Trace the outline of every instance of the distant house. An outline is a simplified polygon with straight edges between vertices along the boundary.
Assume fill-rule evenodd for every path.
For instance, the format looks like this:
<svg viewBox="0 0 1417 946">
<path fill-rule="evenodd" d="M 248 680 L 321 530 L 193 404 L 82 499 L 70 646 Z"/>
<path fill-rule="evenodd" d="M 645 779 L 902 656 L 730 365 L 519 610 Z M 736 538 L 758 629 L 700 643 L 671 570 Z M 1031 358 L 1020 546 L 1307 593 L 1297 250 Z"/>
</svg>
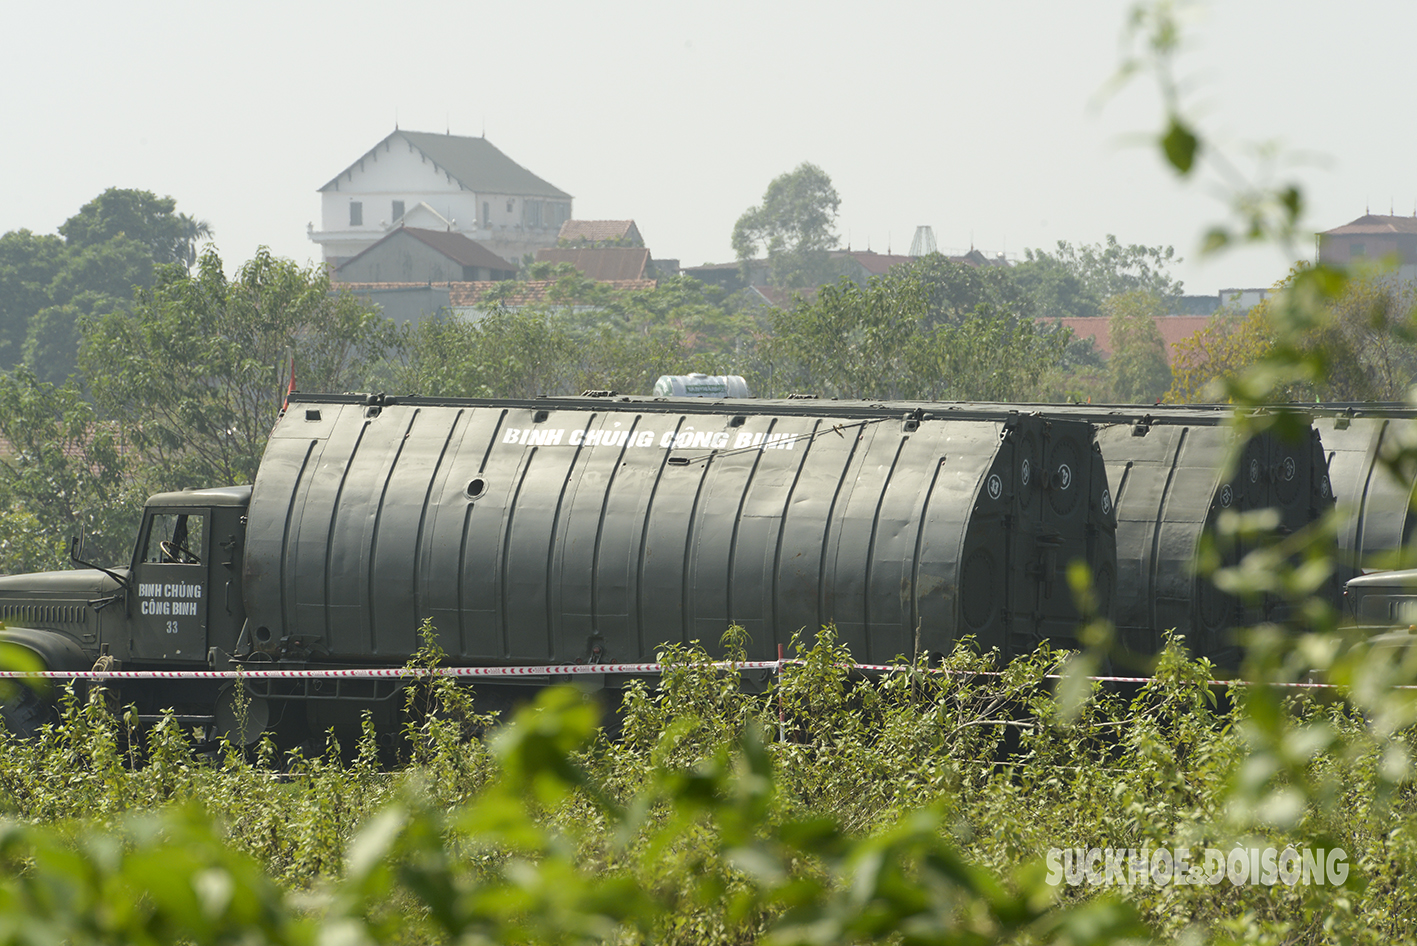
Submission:
<svg viewBox="0 0 1417 946">
<path fill-rule="evenodd" d="M 464 281 L 494 281 L 515 278 L 517 265 L 503 259 L 461 233 L 400 226 L 354 257 L 339 265 L 333 273 L 333 280 L 340 282 L 386 283 L 390 282 L 421 283 Z"/>
<path fill-rule="evenodd" d="M 647 248 L 639 247 L 566 248 L 559 247 L 537 250 L 536 262 L 567 263 L 573 266 L 589 279 L 600 281 L 625 280 L 637 280 L 652 278 L 650 252 Z"/>
<path fill-rule="evenodd" d="M 566 220 L 558 234 L 558 246 L 573 247 L 584 245 L 595 247 L 644 247 L 645 243 L 634 220 Z"/>
<path fill-rule="evenodd" d="M 1398 266 L 1397 274 L 1399 278 L 1409 280 L 1417 279 L 1417 217 L 1366 214 L 1347 224 L 1318 234 L 1318 252 L 1320 262 L 1345 265 L 1366 260 L 1377 262 L 1390 257 L 1395 258 Z"/>
<path fill-rule="evenodd" d="M 542 247 L 554 246 L 562 225 L 571 218 L 572 197 L 513 161 L 484 138 L 395 130 L 321 188 L 321 228 L 310 227 L 309 238 L 321 246 L 326 264 L 339 267 L 400 226 L 450 231 L 462 234 L 504 259 L 516 261 Z"/>
</svg>

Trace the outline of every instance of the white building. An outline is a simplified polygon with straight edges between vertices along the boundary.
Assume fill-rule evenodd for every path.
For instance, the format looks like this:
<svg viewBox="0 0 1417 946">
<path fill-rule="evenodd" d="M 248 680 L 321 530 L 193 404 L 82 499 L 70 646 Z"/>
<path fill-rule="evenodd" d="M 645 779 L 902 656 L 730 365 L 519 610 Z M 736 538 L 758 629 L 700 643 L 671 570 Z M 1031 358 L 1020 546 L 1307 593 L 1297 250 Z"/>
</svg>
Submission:
<svg viewBox="0 0 1417 946">
<path fill-rule="evenodd" d="M 460 233 L 513 263 L 540 248 L 554 246 L 562 223 L 571 218 L 572 197 L 518 165 L 484 138 L 396 130 L 321 188 L 321 227 L 309 229 L 309 238 L 321 246 L 325 263 L 334 266 L 352 258 L 401 225 Z"/>
</svg>

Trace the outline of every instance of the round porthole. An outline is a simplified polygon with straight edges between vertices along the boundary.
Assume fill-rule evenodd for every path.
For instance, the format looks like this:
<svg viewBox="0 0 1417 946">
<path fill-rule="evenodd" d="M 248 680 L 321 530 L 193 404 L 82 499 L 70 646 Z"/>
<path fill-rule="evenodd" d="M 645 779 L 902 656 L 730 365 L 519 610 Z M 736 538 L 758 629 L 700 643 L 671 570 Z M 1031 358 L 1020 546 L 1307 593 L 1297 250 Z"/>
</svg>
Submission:
<svg viewBox="0 0 1417 946">
<path fill-rule="evenodd" d="M 483 477 L 479 476 L 474 478 L 467 484 L 466 491 L 467 497 L 472 500 L 476 500 L 486 492 L 487 484 Z"/>
</svg>

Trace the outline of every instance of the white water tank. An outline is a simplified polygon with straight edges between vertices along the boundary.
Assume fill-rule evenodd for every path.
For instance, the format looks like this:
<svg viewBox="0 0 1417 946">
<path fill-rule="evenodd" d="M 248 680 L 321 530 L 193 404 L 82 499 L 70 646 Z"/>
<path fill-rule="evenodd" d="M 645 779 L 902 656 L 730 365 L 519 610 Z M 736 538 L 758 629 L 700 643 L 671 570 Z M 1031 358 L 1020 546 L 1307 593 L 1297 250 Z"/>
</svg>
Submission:
<svg viewBox="0 0 1417 946">
<path fill-rule="evenodd" d="M 660 376 L 654 385 L 653 397 L 701 397 L 721 399 L 728 398 L 748 398 L 752 396 L 745 379 L 737 375 L 714 376 L 701 373 L 694 373 L 686 375 L 668 375 Z"/>
</svg>

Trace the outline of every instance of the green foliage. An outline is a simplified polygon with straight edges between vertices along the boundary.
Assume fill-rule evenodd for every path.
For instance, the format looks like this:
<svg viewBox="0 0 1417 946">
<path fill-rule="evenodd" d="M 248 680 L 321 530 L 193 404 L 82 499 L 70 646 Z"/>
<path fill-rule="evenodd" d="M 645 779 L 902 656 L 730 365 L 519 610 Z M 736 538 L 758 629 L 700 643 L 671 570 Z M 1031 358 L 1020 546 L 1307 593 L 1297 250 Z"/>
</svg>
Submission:
<svg viewBox="0 0 1417 946">
<path fill-rule="evenodd" d="M 964 268 L 932 257 L 921 262 L 898 268 L 862 287 L 843 279 L 837 286 L 823 287 L 812 301 L 799 300 L 793 309 L 772 313 L 770 336 L 759 345 L 755 389 L 773 393 L 813 392 L 826 396 L 865 398 L 1027 400 L 1039 396 L 1042 378 L 1061 364 L 1071 333 L 1040 324 L 1003 304 L 1021 302 L 1002 286 L 987 279 L 973 280 L 957 271 Z M 975 306 L 966 316 L 960 308 L 971 301 Z"/>
<path fill-rule="evenodd" d="M 1182 295 L 1182 284 L 1169 276 L 1167 267 L 1181 261 L 1170 247 L 1119 244 L 1115 236 L 1108 234 L 1105 244 L 1075 246 L 1065 241 L 1059 241 L 1055 252 L 1027 249 L 1025 261 L 1013 268 L 1010 277 L 1034 299 L 1038 316 L 1047 318 L 1094 317 L 1102 314 L 1102 303 L 1113 296 L 1139 291 L 1162 297 L 1165 315 L 1165 303 Z"/>
<path fill-rule="evenodd" d="M 122 426 L 142 473 L 164 489 L 248 482 L 254 477 L 269 431 L 286 393 L 293 353 L 298 387 L 318 391 L 350 390 L 367 385 L 376 366 L 381 365 L 392 333 L 386 320 L 351 295 L 332 292 L 323 267 L 304 269 L 261 250 L 229 280 L 215 251 L 204 252 L 194 275 L 174 266 L 163 270 L 156 285 L 137 294 L 131 313 L 116 313 L 97 319 L 87 328 L 79 361 L 98 408 Z"/>
<path fill-rule="evenodd" d="M 1236 385 L 1243 376 L 1267 376 L 1265 391 L 1252 397 L 1296 401 L 1403 400 L 1417 375 L 1417 287 L 1380 272 L 1342 272 L 1331 267 L 1297 264 L 1266 299 L 1244 314 L 1222 310 L 1201 332 L 1177 346 L 1175 380 L 1167 400 L 1181 402 L 1228 397 L 1227 388 Z M 1273 367 L 1288 363 L 1287 375 L 1282 382 L 1269 375 Z"/>
<path fill-rule="evenodd" d="M 81 210 L 58 228 L 69 247 L 81 250 L 106 244 L 120 236 L 142 244 L 152 265 L 177 264 L 190 267 L 196 260 L 196 244 L 212 235 L 211 225 L 175 211 L 176 201 L 170 197 L 159 197 L 148 191 L 110 188 L 83 206 Z"/>
<path fill-rule="evenodd" d="M 11 446 L 12 453 L 0 461 L 0 571 L 12 573 L 68 567 L 68 537 L 83 535 L 86 556 L 103 561 L 125 561 L 130 552 L 143 497 L 136 495 L 128 472 L 128 446 L 121 427 L 103 421 L 73 381 L 58 386 L 41 380 L 22 367 L 0 377 L 0 433 Z"/>
<path fill-rule="evenodd" d="M 175 212 L 175 201 L 144 191 L 109 188 L 59 227 L 62 237 L 36 236 L 26 229 L 0 235 L 0 368 L 24 363 L 42 379 L 60 384 L 74 373 L 81 320 L 127 309 L 135 288 L 151 286 L 157 267 L 167 264 L 192 265 L 197 242 L 211 235 L 210 225 Z"/>
<path fill-rule="evenodd" d="M 1171 371 L 1167 362 L 1165 342 L 1155 321 L 1166 315 L 1164 299 L 1140 289 L 1107 298 L 1103 308 L 1109 319 L 1109 339 L 1112 351 L 1107 363 L 1112 400 L 1121 403 L 1147 403 L 1159 400 L 1172 385 Z"/>
<path fill-rule="evenodd" d="M 660 374 L 726 373 L 752 344 L 752 320 L 727 310 L 719 292 L 689 277 L 677 277 L 647 289 L 621 290 L 586 279 L 571 268 L 551 269 L 544 263 L 533 266 L 532 277 L 555 279 L 543 302 L 516 307 L 498 306 L 480 319 L 436 318 L 405 326 L 398 339 L 398 362 L 392 373 L 396 389 L 430 395 L 486 397 L 530 397 L 609 390 L 627 393 L 649 393 Z M 520 282 L 508 281 L 496 287 L 487 302 L 515 300 Z"/>
<path fill-rule="evenodd" d="M 1346 688 L 1336 694 L 1260 686 L 1221 692 L 1207 663 L 1187 660 L 1182 641 L 1170 641 L 1148 682 L 1128 698 L 1098 691 L 1071 713 L 1049 683 L 1065 656 L 1046 648 L 1001 668 L 966 644 L 934 668 L 905 664 L 875 680 L 860 676 L 828 628 L 760 694 L 731 666 L 714 665 L 699 648 L 667 648 L 658 685 L 632 685 L 625 697 L 620 741 L 598 733 L 598 704 L 573 687 L 546 690 L 507 726 L 473 733 L 462 724 L 478 715 L 452 678 L 423 678 L 415 687 L 409 735 L 417 760 L 397 772 L 381 773 L 367 739 L 352 764 L 293 756 L 277 779 L 268 748 L 250 758 L 231 750 L 198 760 L 170 720 L 138 739 L 101 691 L 70 702 L 61 723 L 32 743 L 7 740 L 0 755 L 0 797 L 12 821 L 0 823 L 0 943 L 38 928 L 74 942 L 309 942 L 319 929 L 346 942 L 470 942 L 854 943 L 892 936 L 909 943 L 1012 942 L 1106 943 L 1121 937 L 1383 942 L 1402 937 L 1417 905 L 1417 849 L 1406 840 L 1417 817 L 1407 777 L 1417 702 L 1388 703 L 1383 695 L 1417 651 L 1382 660 L 1359 646 L 1334 665 Z M 1178 847 L 1283 846 L 1289 843 L 1344 847 L 1354 874 L 1347 886 L 1050 886 L 1043 881 L 1046 850 L 1074 846 Z M 441 665 L 434 631 L 425 626 L 424 670 Z M 1289 590 L 1307 587 L 1297 568 Z"/>
<path fill-rule="evenodd" d="M 1005 311 L 1017 317 L 1033 316 L 1038 310 L 1037 300 L 1015 276 L 1015 269 L 998 266 L 976 266 L 952 261 L 937 253 L 913 260 L 908 266 L 918 277 L 926 294 L 926 326 L 932 328 L 942 323 L 957 323 L 966 320 L 982 309 Z"/>
<path fill-rule="evenodd" d="M 735 224 L 731 243 L 739 260 L 746 263 L 762 251 L 768 260 L 770 285 L 786 288 L 813 286 L 828 282 L 834 278 L 828 254 L 839 242 L 833 228 L 840 199 L 827 174 L 818 166 L 805 162 L 792 171 L 774 178 L 765 192 L 762 203 L 745 211 Z"/>
<path fill-rule="evenodd" d="M 50 304 L 50 287 L 63 266 L 64 246 L 62 239 L 56 236 L 39 236 L 23 229 L 6 233 L 0 237 L 0 365 L 11 366 L 20 360 L 30 320 L 33 315 Z"/>
</svg>

